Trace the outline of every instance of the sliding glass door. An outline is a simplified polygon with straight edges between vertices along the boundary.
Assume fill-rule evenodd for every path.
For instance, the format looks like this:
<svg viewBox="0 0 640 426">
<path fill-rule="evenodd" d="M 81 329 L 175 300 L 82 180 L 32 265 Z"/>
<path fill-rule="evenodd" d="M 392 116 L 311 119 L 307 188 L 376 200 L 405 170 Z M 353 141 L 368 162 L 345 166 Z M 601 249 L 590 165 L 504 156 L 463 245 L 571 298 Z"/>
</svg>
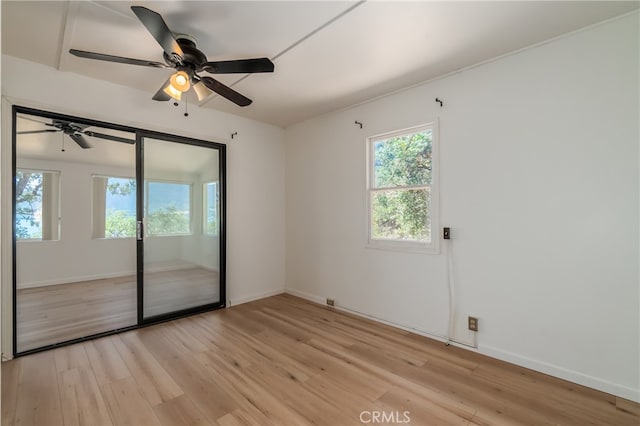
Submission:
<svg viewBox="0 0 640 426">
<path fill-rule="evenodd" d="M 138 240 L 140 259 L 140 307 L 141 323 L 223 305 L 221 258 L 223 243 L 221 239 L 221 218 L 222 174 L 220 150 L 210 144 L 174 138 L 167 139 L 142 135 L 139 140 L 141 149 Z"/>
<path fill-rule="evenodd" d="M 225 306 L 225 240 L 224 221 L 225 191 L 225 145 L 175 136 L 50 112 L 13 106 L 13 180 L 11 187 L 13 210 L 12 308 L 13 326 L 12 353 L 17 356 L 110 334 L 155 322 Z"/>
</svg>

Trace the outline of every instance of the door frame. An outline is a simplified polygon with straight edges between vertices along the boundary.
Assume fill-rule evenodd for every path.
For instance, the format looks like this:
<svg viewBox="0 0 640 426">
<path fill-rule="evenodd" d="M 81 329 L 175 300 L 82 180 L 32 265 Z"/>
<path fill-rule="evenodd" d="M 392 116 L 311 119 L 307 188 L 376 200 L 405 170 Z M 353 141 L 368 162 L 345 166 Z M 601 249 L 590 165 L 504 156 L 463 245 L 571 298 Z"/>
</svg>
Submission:
<svg viewBox="0 0 640 426">
<path fill-rule="evenodd" d="M 14 358 L 44 351 L 144 327 L 178 318 L 226 307 L 226 148 L 226 144 L 181 136 L 102 121 L 12 104 L 11 109 L 11 198 L 12 209 L 11 214 L 11 244 L 12 258 L 10 263 L 12 280 L 11 287 L 12 324 L 11 351 Z M 205 305 L 144 319 L 142 309 L 143 252 L 141 252 L 141 242 L 136 239 L 137 285 L 137 324 L 64 341 L 20 352 L 17 347 L 17 291 L 16 242 L 15 228 L 16 210 L 15 198 L 16 194 L 16 147 L 17 141 L 16 126 L 18 113 L 39 116 L 44 118 L 78 122 L 89 125 L 133 133 L 136 137 L 136 186 L 140 185 L 143 171 L 143 137 L 165 140 L 171 142 L 217 149 L 219 153 L 220 203 L 219 255 L 220 302 Z M 136 193 L 136 214 L 138 221 L 143 213 L 142 194 L 144 190 Z"/>
<path fill-rule="evenodd" d="M 137 254 L 137 310 L 138 326 L 144 326 L 225 307 L 226 301 L 226 249 L 226 145 L 191 138 L 144 130 L 137 130 L 136 135 L 136 184 L 137 190 L 136 194 L 137 214 L 136 220 L 140 227 L 140 235 L 136 236 Z M 148 138 L 191 146 L 196 146 L 214 149 L 218 149 L 219 159 L 218 176 L 220 184 L 220 213 L 219 248 L 220 258 L 219 275 L 220 285 L 218 302 L 193 307 L 145 318 L 144 313 L 144 249 L 145 231 L 143 227 L 145 195 L 146 187 L 144 177 L 144 138 Z"/>
</svg>

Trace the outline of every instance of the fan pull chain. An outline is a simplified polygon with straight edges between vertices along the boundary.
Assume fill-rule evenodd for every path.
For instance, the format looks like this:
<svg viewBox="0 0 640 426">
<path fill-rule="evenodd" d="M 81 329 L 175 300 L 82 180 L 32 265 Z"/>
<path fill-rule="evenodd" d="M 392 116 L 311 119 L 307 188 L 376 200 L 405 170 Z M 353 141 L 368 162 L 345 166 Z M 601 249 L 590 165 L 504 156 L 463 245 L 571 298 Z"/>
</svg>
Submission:
<svg viewBox="0 0 640 426">
<path fill-rule="evenodd" d="M 188 100 L 189 99 L 185 98 L 185 111 L 184 116 L 187 117 L 189 116 L 188 109 Z"/>
<path fill-rule="evenodd" d="M 62 147 L 61 152 L 65 152 L 65 144 L 64 133 L 65 132 L 61 133 L 61 137 Z"/>
</svg>

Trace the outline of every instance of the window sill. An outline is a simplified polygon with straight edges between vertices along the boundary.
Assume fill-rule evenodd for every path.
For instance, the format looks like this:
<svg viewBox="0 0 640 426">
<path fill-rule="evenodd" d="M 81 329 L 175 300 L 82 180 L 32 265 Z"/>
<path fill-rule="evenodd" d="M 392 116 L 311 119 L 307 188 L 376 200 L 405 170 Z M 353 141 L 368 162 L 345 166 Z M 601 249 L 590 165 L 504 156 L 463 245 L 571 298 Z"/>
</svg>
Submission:
<svg viewBox="0 0 640 426">
<path fill-rule="evenodd" d="M 439 246 L 430 244 L 429 245 L 412 242 L 388 241 L 370 241 L 364 248 L 369 249 L 386 251 L 401 252 L 436 255 L 440 254 Z"/>
</svg>

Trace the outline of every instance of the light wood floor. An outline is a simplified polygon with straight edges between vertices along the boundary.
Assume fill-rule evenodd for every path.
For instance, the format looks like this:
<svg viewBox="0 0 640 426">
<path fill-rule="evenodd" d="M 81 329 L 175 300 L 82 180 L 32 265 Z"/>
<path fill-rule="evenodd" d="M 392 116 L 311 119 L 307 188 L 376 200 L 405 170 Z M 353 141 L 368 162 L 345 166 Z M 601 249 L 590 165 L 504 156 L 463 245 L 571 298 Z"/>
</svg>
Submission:
<svg viewBox="0 0 640 426">
<path fill-rule="evenodd" d="M 17 347 L 19 352 L 137 324 L 136 276 L 121 277 L 17 290 Z M 219 301 L 219 280 L 218 273 L 204 268 L 195 267 L 186 269 L 149 273 L 145 273 L 145 317 L 161 314 Z"/>
<path fill-rule="evenodd" d="M 394 418 L 402 421 L 406 410 L 412 425 L 548 425 L 639 425 L 640 417 L 639 405 L 622 399 L 443 344 L 286 295 L 279 296 L 16 359 L 2 365 L 2 425 L 221 425 L 359 425 L 362 411 L 393 413 Z M 372 419 L 366 412 L 362 420 Z"/>
</svg>

